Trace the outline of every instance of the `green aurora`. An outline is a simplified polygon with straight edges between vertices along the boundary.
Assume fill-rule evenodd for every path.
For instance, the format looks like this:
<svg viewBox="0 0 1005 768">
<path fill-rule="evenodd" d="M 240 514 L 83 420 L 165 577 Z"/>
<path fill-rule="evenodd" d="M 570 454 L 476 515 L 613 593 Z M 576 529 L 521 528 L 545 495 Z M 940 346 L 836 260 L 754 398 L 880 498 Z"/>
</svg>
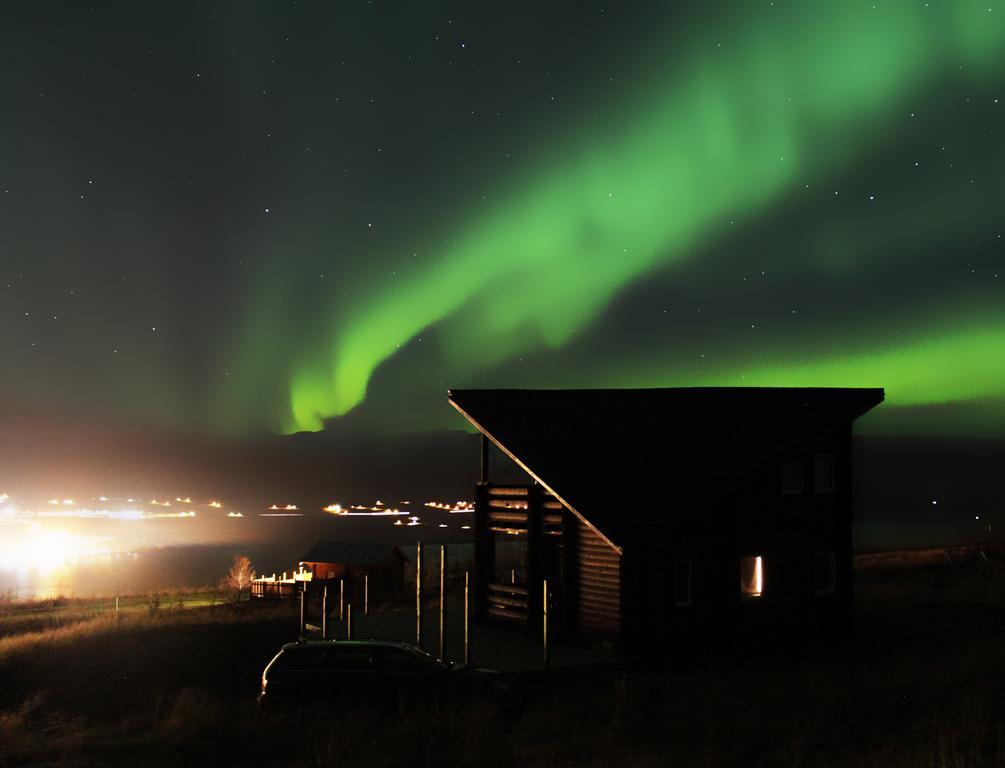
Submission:
<svg viewBox="0 0 1005 768">
<path fill-rule="evenodd" d="M 326 338 L 304 350 L 290 377 L 288 431 L 315 430 L 363 402 L 376 369 L 429 329 L 434 329 L 447 373 L 463 380 L 523 354 L 547 348 L 556 352 L 598 323 L 614 297 L 656 270 L 675 270 L 720 236 L 726 224 L 750 222 L 805 190 L 829 183 L 849 166 L 897 141 L 898 128 L 927 93 L 960 78 L 977 90 L 1000 82 L 1005 55 L 1005 11 L 984 3 L 814 3 L 745 5 L 725 23 L 711 18 L 689 34 L 687 47 L 669 46 L 651 56 L 646 75 L 601 110 L 603 118 L 565 126 L 541 145 L 521 172 L 499 182 L 492 207 L 425 237 L 441 244 L 431 256 L 403 267 L 394 280 L 362 279 L 328 323 Z M 744 354 L 698 373 L 658 360 L 564 384 L 657 386 L 716 385 L 885 386 L 892 405 L 928 404 L 1005 395 L 1005 316 L 993 306 L 964 309 L 945 334 L 862 345 L 847 341 L 809 354 L 781 341 L 748 348 Z M 998 188 L 987 206 L 951 214 L 971 229 L 993 227 L 1002 213 Z M 946 220 L 921 216 L 911 227 L 919 242 L 939 233 Z M 869 251 L 843 252 L 833 244 L 835 261 L 863 259 Z"/>
</svg>

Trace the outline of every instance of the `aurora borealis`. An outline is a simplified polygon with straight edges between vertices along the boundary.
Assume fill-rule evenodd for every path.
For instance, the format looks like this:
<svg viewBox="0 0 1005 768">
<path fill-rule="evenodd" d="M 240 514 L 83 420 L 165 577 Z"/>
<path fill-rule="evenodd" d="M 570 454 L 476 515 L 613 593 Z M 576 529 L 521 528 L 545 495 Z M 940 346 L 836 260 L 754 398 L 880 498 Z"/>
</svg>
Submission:
<svg viewBox="0 0 1005 768">
<path fill-rule="evenodd" d="M 217 5 L 142 11 L 122 4 L 5 10 L 5 47 L 13 63 L 2 76 L 9 112 L 0 177 L 4 298 L 0 400 L 188 430 L 240 434 L 264 430 L 458 427 L 443 400 L 448 386 L 884 386 L 888 403 L 865 428 L 1005 436 L 1005 315 L 1002 228 L 1005 199 L 1005 7 L 988 2 L 763 2 L 661 6 L 410 6 L 349 4 L 330 7 Z"/>
</svg>

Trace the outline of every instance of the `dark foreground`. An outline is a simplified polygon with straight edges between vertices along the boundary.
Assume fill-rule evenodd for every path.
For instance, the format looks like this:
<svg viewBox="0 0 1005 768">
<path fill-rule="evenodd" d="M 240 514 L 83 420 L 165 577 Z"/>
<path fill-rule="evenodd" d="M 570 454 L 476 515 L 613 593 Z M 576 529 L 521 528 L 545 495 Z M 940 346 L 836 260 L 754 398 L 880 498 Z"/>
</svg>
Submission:
<svg viewBox="0 0 1005 768">
<path fill-rule="evenodd" d="M 949 565 L 944 559 L 905 554 L 859 558 L 856 625 L 850 641 L 832 648 L 797 642 L 784 651 L 747 645 L 745 637 L 732 639 L 733 654 L 715 653 L 672 670 L 517 676 L 508 695 L 413 706 L 405 702 L 373 702 L 259 716 L 254 701 L 262 668 L 296 624 L 289 607 L 213 606 L 176 612 L 160 610 L 99 619 L 45 631 L 0 637 L 0 766 L 179 765 L 370 765 L 883 766 L 1005 766 L 1005 566 L 994 557 Z"/>
</svg>

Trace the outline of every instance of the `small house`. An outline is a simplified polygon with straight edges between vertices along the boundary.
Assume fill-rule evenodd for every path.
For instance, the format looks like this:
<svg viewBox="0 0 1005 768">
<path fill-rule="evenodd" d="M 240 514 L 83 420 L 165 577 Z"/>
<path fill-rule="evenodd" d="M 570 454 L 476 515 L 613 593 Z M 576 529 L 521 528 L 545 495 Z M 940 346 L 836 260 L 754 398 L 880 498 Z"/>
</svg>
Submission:
<svg viewBox="0 0 1005 768">
<path fill-rule="evenodd" d="M 793 388 L 689 388 L 621 390 L 453 390 L 448 400 L 482 435 L 481 470 L 475 493 L 475 615 L 479 620 L 539 628 L 547 599 L 549 631 L 588 642 L 606 642 L 632 656 L 714 630 L 769 631 L 784 627 L 807 630 L 849 620 L 852 596 L 852 428 L 854 421 L 884 399 L 883 389 Z M 490 478 L 490 463 L 511 474 L 502 481 Z"/>
<path fill-rule="evenodd" d="M 392 544 L 377 543 L 342 542 L 319 540 L 302 556 L 300 564 L 313 574 L 312 580 L 343 580 L 347 591 L 362 589 L 365 575 L 371 598 L 381 599 L 398 594 L 403 590 L 404 567 L 408 559 L 398 547 Z"/>
</svg>

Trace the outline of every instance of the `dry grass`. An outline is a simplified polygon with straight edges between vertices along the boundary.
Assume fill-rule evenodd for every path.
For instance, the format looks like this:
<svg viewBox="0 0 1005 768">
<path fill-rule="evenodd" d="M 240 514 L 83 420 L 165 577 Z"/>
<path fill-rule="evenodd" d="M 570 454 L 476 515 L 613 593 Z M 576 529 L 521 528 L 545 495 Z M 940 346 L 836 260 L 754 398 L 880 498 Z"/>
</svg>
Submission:
<svg viewBox="0 0 1005 768">
<path fill-rule="evenodd" d="M 689 668 L 660 673 L 571 675 L 517 681 L 512 695 L 412 709 L 395 703 L 288 712 L 261 719 L 253 700 L 261 668 L 296 624 L 293 606 L 227 606 L 179 612 L 139 612 L 0 639 L 0 766 L 94 764 L 356 766 L 438 765 L 603 766 L 865 766 L 939 768 L 1005 765 L 1005 565 L 993 559 L 954 566 L 908 553 L 858 563 L 857 622 L 853 641 L 840 648 L 799 647 L 776 653 L 764 649 L 718 656 Z"/>
</svg>

